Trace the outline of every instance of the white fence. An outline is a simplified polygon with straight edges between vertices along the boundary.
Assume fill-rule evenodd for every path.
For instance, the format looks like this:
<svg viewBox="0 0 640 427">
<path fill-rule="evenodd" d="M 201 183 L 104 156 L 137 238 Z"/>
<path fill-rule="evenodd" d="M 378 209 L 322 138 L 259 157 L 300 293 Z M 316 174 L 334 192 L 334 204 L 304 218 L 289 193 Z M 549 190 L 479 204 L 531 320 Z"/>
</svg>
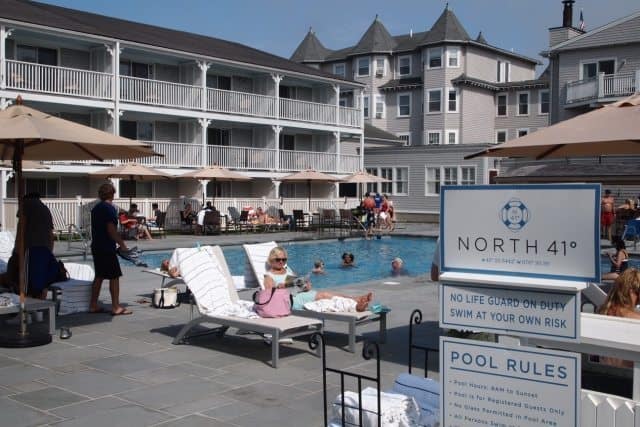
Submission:
<svg viewBox="0 0 640 427">
<path fill-rule="evenodd" d="M 327 124 L 336 124 L 336 109 L 335 105 L 323 104 L 297 100 L 280 98 L 280 117 L 284 119 Z"/>
<path fill-rule="evenodd" d="M 252 116 L 274 118 L 276 115 L 276 100 L 274 97 L 251 93 L 230 91 L 218 89 L 207 89 L 207 110 L 217 112 L 238 114 Z"/>
<path fill-rule="evenodd" d="M 639 403 L 635 401 L 616 396 L 583 389 L 581 393 L 581 427 L 636 427 L 640 425 L 640 418 Z"/>
<path fill-rule="evenodd" d="M 640 69 L 634 73 L 617 74 L 607 75 L 601 73 L 596 77 L 566 83 L 566 99 L 565 103 L 568 104 L 601 99 L 607 99 L 628 96 L 639 91 L 638 82 L 640 79 Z"/>
<path fill-rule="evenodd" d="M 274 170 L 276 167 L 276 150 L 263 148 L 239 147 L 207 145 L 207 160 L 208 164 L 214 164 L 228 168 L 241 169 L 253 169 Z"/>
<path fill-rule="evenodd" d="M 202 89 L 196 86 L 187 85 L 178 83 L 124 76 L 120 76 L 120 96 L 122 101 L 147 104 L 173 107 L 177 108 L 198 109 L 202 109 Z"/>
</svg>

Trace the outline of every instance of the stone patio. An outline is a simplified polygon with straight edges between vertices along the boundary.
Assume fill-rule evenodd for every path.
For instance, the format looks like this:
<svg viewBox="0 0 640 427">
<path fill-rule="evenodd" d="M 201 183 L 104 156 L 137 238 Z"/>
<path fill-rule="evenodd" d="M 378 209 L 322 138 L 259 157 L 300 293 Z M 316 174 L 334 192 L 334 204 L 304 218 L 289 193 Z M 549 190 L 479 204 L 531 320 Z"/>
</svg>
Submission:
<svg viewBox="0 0 640 427">
<path fill-rule="evenodd" d="M 175 346 L 170 343 L 179 329 L 189 318 L 189 306 L 185 304 L 173 310 L 158 310 L 136 300 L 149 300 L 151 291 L 159 285 L 159 279 L 134 267 L 125 266 L 121 286 L 121 299 L 135 313 L 130 316 L 113 317 L 107 314 L 81 314 L 58 317 L 57 327 L 69 326 L 74 336 L 67 340 L 56 338 L 47 346 L 25 349 L 0 348 L 0 410 L 3 425 L 15 427 L 47 425 L 104 427 L 125 426 L 262 426 L 319 426 L 323 425 L 322 362 L 302 339 L 281 347 L 280 368 L 270 368 L 270 349 L 259 336 L 230 334 L 221 339 L 211 335 L 191 340 L 189 344 Z M 418 330 L 424 343 L 436 345 L 439 332 L 437 325 L 437 288 L 425 275 L 415 278 L 400 278 L 398 285 L 389 285 L 380 280 L 339 288 L 344 293 L 374 290 L 376 300 L 391 306 L 393 310 L 388 317 L 388 341 L 380 346 L 383 388 L 389 388 L 396 375 L 406 371 L 408 322 L 411 310 L 420 308 L 425 316 Z M 331 237 L 328 233 L 322 235 L 298 232 L 250 233 L 216 236 L 175 236 L 137 244 L 143 250 L 157 250 L 201 244 L 235 244 L 273 240 L 282 241 Z M 344 326 L 327 323 L 327 362 L 329 366 L 374 374 L 375 364 L 345 350 L 347 342 Z M 425 224 L 406 224 L 395 233 L 422 236 L 438 234 L 436 226 Z M 329 374 L 329 400 L 338 395 L 339 381 L 336 375 Z M 430 375 L 437 378 L 437 357 L 434 353 L 429 361 Z M 70 256 L 65 242 L 55 247 L 59 256 Z M 376 339 L 375 324 L 365 329 L 365 337 Z M 101 301 L 109 302 L 108 285 L 104 283 Z M 252 292 L 243 292 L 241 297 L 249 299 Z M 417 356 L 416 366 L 423 366 Z M 355 390 L 355 383 L 346 387 Z"/>
</svg>

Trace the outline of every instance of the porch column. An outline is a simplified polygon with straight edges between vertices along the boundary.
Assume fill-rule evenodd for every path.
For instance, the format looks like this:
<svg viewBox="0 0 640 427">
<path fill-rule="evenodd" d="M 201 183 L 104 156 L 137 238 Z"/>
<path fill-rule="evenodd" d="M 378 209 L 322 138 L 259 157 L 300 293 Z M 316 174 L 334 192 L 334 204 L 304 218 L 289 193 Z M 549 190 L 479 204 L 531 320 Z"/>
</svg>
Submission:
<svg viewBox="0 0 640 427">
<path fill-rule="evenodd" d="M 114 197 L 117 198 L 121 198 L 119 184 L 121 179 L 119 178 L 111 177 L 113 178 L 109 178 L 109 179 L 115 188 L 116 192 Z"/>
<path fill-rule="evenodd" d="M 112 97 L 114 102 L 114 113 L 112 117 L 114 121 L 113 132 L 115 135 L 119 135 L 119 130 L 120 126 L 119 119 L 122 114 L 120 111 L 120 85 L 119 62 L 120 54 L 123 48 L 121 46 L 119 40 L 113 45 L 104 44 L 107 51 L 111 56 L 112 61 L 113 89 Z"/>
<path fill-rule="evenodd" d="M 274 133 L 275 145 L 275 151 L 276 155 L 275 162 L 275 168 L 278 172 L 280 169 L 280 157 L 279 140 L 279 136 L 282 130 L 282 127 L 278 126 L 273 126 L 271 127 Z"/>
<path fill-rule="evenodd" d="M 334 83 L 333 87 L 335 95 L 335 103 L 336 125 L 340 127 L 340 85 Z"/>
<path fill-rule="evenodd" d="M 339 192 L 339 187 L 340 183 L 339 182 L 335 182 L 334 185 L 334 194 L 333 198 L 337 199 L 338 198 L 340 193 Z"/>
<path fill-rule="evenodd" d="M 6 89 L 6 78 L 7 74 L 6 69 L 6 40 L 11 34 L 13 30 L 11 29 L 7 29 L 5 25 L 0 25 L 0 89 Z"/>
<path fill-rule="evenodd" d="M 360 142 L 360 170 L 364 170 L 364 88 L 360 92 L 359 100 L 360 110 L 361 127 Z"/>
<path fill-rule="evenodd" d="M 6 230 L 5 213 L 5 202 L 7 195 L 7 183 L 9 179 L 10 174 L 7 173 L 7 170 L 4 169 L 0 171 L 0 229 L 4 231 Z"/>
<path fill-rule="evenodd" d="M 112 120 L 112 133 L 119 136 L 119 124 L 120 118 L 123 114 L 125 112 L 121 110 L 109 109 L 108 108 L 107 113 L 111 118 Z M 119 163 L 119 160 L 116 160 L 115 163 Z"/>
<path fill-rule="evenodd" d="M 277 180 L 272 180 L 273 183 L 275 188 L 275 198 L 278 199 L 280 198 L 280 193 L 279 189 L 281 184 L 281 181 Z"/>
<path fill-rule="evenodd" d="M 598 89 L 597 87 L 598 94 L 597 92 L 598 99 L 600 99 L 604 97 L 604 88 L 605 90 L 604 79 L 605 74 L 604 72 L 600 72 L 599 74 L 598 72 Z"/>
<path fill-rule="evenodd" d="M 202 187 L 203 202 L 203 206 L 208 196 L 207 193 L 207 186 L 210 181 L 211 180 L 203 179 L 199 180 L 199 181 Z M 214 191 L 215 193 L 215 188 Z"/>
<path fill-rule="evenodd" d="M 201 157 L 202 157 L 201 161 L 201 165 L 204 167 L 208 165 L 207 156 L 207 131 L 208 127 L 212 120 L 202 118 L 197 120 L 201 127 Z"/>
<path fill-rule="evenodd" d="M 275 103 L 275 119 L 278 120 L 280 119 L 280 108 L 279 89 L 280 83 L 283 78 L 283 76 L 278 74 L 271 74 L 271 78 L 273 79 L 274 83 L 275 93 L 274 91 Z"/>
<path fill-rule="evenodd" d="M 207 85 L 206 83 L 207 71 L 210 67 L 211 63 L 203 61 L 197 61 L 197 64 L 201 71 L 201 88 L 202 92 L 201 101 L 201 107 L 203 111 L 207 111 Z"/>
<path fill-rule="evenodd" d="M 635 73 L 635 81 L 634 83 L 635 93 L 640 93 L 640 69 L 637 69 Z"/>
<path fill-rule="evenodd" d="M 341 140 L 340 142 L 341 137 L 341 133 L 338 131 L 333 133 L 336 143 L 336 172 L 339 173 L 341 172 Z"/>
</svg>

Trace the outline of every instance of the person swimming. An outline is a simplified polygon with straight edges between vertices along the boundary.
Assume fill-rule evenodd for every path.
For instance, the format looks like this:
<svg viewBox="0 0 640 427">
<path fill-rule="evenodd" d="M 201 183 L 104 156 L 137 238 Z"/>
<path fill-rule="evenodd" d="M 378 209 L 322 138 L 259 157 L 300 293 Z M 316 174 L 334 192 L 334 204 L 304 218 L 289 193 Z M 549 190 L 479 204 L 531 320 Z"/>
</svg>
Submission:
<svg viewBox="0 0 640 427">
<path fill-rule="evenodd" d="M 354 266 L 354 264 L 355 258 L 353 254 L 349 252 L 344 252 L 342 255 L 342 266 L 345 267 L 349 267 Z"/>
<path fill-rule="evenodd" d="M 324 266 L 324 262 L 320 259 L 314 262 L 314 268 L 312 269 L 312 273 L 317 274 L 325 274 Z"/>
<path fill-rule="evenodd" d="M 391 269 L 392 276 L 398 276 L 407 274 L 404 268 L 404 262 L 401 257 L 396 257 L 392 260 L 391 265 Z"/>
</svg>

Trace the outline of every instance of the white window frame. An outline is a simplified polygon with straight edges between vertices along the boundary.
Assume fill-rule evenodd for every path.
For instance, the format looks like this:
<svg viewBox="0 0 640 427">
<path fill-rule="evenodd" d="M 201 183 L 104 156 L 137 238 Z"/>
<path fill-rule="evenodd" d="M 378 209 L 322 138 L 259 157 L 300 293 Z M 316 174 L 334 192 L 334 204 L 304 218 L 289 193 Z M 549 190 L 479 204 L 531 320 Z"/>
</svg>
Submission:
<svg viewBox="0 0 640 427">
<path fill-rule="evenodd" d="M 460 68 L 460 48 L 458 47 L 447 47 L 446 58 L 446 64 L 447 68 Z M 456 61 L 456 65 L 451 65 L 451 59 L 455 59 Z"/>
<path fill-rule="evenodd" d="M 458 136 L 459 134 L 459 130 L 457 129 L 448 129 L 444 131 L 445 137 L 443 142 L 445 145 L 457 145 L 459 144 L 459 140 Z M 455 136 L 453 144 L 449 143 L 449 136 L 452 134 L 456 135 Z"/>
<path fill-rule="evenodd" d="M 425 165 L 425 196 L 439 196 L 440 192 L 441 182 L 441 172 L 442 174 L 441 166 L 429 165 Z M 434 178 L 438 179 L 430 180 L 429 173 L 430 169 L 436 172 L 438 176 Z M 436 191 L 432 192 L 429 191 L 429 185 L 432 181 Z"/>
<path fill-rule="evenodd" d="M 446 95 L 447 93 L 446 105 L 446 109 L 447 113 L 458 113 L 459 96 L 459 92 L 457 88 L 447 88 Z M 455 93 L 455 98 L 456 96 L 455 103 L 455 109 L 453 110 L 450 109 L 450 104 L 449 96 L 452 92 Z"/>
<path fill-rule="evenodd" d="M 399 166 L 395 166 L 393 169 L 392 193 L 392 195 L 399 196 L 408 196 L 410 191 L 409 188 L 409 173 L 410 169 L 408 165 L 403 165 Z M 398 179 L 399 173 L 397 172 L 401 169 L 406 169 L 406 175 L 405 180 Z M 406 192 L 400 192 L 398 189 L 398 182 L 404 182 L 406 187 Z"/>
<path fill-rule="evenodd" d="M 530 91 L 519 91 L 518 93 L 517 91 L 516 104 L 516 116 L 524 117 L 525 116 L 529 116 L 531 108 L 531 96 Z M 524 114 L 520 113 L 520 96 L 526 94 L 527 96 L 527 110 L 526 114 Z"/>
<path fill-rule="evenodd" d="M 361 58 L 357 58 L 356 63 L 357 68 L 356 69 L 356 76 L 359 77 L 366 77 L 371 75 L 371 58 L 369 57 L 359 57 Z M 360 67 L 361 60 L 362 61 L 367 61 L 368 64 L 367 69 L 367 74 L 360 74 L 361 65 Z"/>
<path fill-rule="evenodd" d="M 511 82 L 511 63 L 500 59 L 496 61 L 497 71 L 496 81 L 499 83 Z"/>
<path fill-rule="evenodd" d="M 366 96 L 363 96 L 363 110 L 364 118 L 369 118 L 370 116 L 370 98 L 368 95 L 364 95 Z"/>
<path fill-rule="evenodd" d="M 439 47 L 435 48 L 429 48 L 427 51 L 427 69 L 439 69 L 443 67 L 444 63 L 444 58 L 443 49 L 442 47 Z M 436 52 L 437 51 L 439 52 L 440 60 L 440 66 L 436 66 L 432 67 L 431 64 L 432 52 Z"/>
<path fill-rule="evenodd" d="M 528 135 L 530 133 L 530 129 L 528 128 L 520 128 L 516 129 L 516 136 L 517 138 Z M 520 132 L 526 132 L 526 135 L 520 135 Z"/>
<path fill-rule="evenodd" d="M 538 94 L 538 115 L 542 115 L 547 116 L 549 115 L 551 101 L 550 98 L 550 92 L 547 88 L 547 90 L 540 90 Z M 543 93 L 546 93 L 548 97 L 547 107 L 548 111 L 546 113 L 542 111 L 542 97 Z"/>
<path fill-rule="evenodd" d="M 346 75 L 346 63 L 342 62 L 341 63 L 337 63 L 333 64 L 333 74 L 338 76 L 345 77 Z M 342 67 L 343 70 L 342 73 L 338 73 L 337 70 L 338 67 Z"/>
<path fill-rule="evenodd" d="M 403 139 L 403 137 L 408 137 L 403 141 L 405 141 L 404 146 L 410 146 L 411 144 L 411 133 L 409 132 L 403 132 L 399 133 L 396 133 L 396 136 L 399 138 Z"/>
<path fill-rule="evenodd" d="M 443 141 L 442 140 L 442 131 L 438 130 L 427 130 L 426 133 L 426 138 L 425 145 L 442 145 Z M 439 143 L 435 144 L 430 143 L 430 135 L 438 135 L 438 142 Z"/>
<path fill-rule="evenodd" d="M 478 181 L 478 175 L 477 166 L 473 165 L 464 165 L 447 164 L 443 165 L 425 165 L 425 196 L 438 196 L 440 193 L 443 185 L 475 185 Z M 455 170 L 456 178 L 454 183 L 445 183 L 445 170 Z M 463 170 L 467 170 L 472 168 L 473 172 L 473 182 L 470 180 L 463 180 Z M 439 176 L 437 181 L 430 180 L 429 173 L 430 170 L 438 171 L 437 172 Z M 437 191 L 435 192 L 430 192 L 429 187 L 432 182 Z"/>
<path fill-rule="evenodd" d="M 473 185 L 477 184 L 477 170 L 476 166 L 472 165 L 462 165 L 460 166 L 459 167 L 458 176 L 458 180 L 459 184 L 457 185 Z M 473 172 L 473 181 L 469 180 L 465 180 L 463 177 L 463 171 L 465 170 L 469 170 L 470 168 Z"/>
<path fill-rule="evenodd" d="M 397 94 L 396 103 L 397 101 L 397 117 L 400 118 L 406 118 L 411 116 L 412 111 L 412 93 L 410 92 L 401 92 Z M 409 99 L 408 104 L 409 111 L 408 114 L 401 114 L 400 96 L 408 96 Z"/>
<path fill-rule="evenodd" d="M 441 88 L 434 88 L 432 89 L 428 89 L 427 94 L 427 114 L 440 114 L 442 113 L 442 109 L 443 99 L 442 100 L 443 89 Z M 434 92 L 439 92 L 440 96 L 440 103 L 438 111 L 431 111 L 430 108 L 431 98 L 431 94 Z"/>
<path fill-rule="evenodd" d="M 386 58 L 384 57 L 374 57 L 374 61 L 375 75 L 377 77 L 384 77 L 386 74 Z M 382 60 L 382 66 L 380 69 L 378 62 Z M 381 71 L 381 73 L 378 72 Z"/>
<path fill-rule="evenodd" d="M 385 97 L 384 95 L 376 94 L 374 100 L 374 117 L 378 119 L 378 107 L 379 99 L 382 106 L 381 116 L 380 117 L 381 119 L 386 117 L 386 108 Z"/>
<path fill-rule="evenodd" d="M 496 117 L 506 117 L 508 116 L 508 112 L 509 98 L 508 93 L 497 93 L 496 96 L 496 102 L 495 100 L 496 106 Z M 503 115 L 499 114 L 499 98 L 504 96 L 506 101 L 505 104 L 505 114 Z"/>
<path fill-rule="evenodd" d="M 585 60 L 581 60 L 579 63 L 579 80 L 585 79 L 583 71 L 583 65 L 587 64 L 591 64 L 596 63 L 596 78 L 600 71 L 599 63 L 603 61 L 614 61 L 614 70 L 617 70 L 618 64 L 617 57 L 604 57 L 602 58 L 596 58 Z"/>
<path fill-rule="evenodd" d="M 495 138 L 494 143 L 497 143 L 495 144 L 501 143 L 498 139 L 498 134 L 504 132 L 505 136 L 505 140 L 504 142 L 508 141 L 508 130 L 506 129 L 496 129 L 495 134 Z"/>
<path fill-rule="evenodd" d="M 412 57 L 413 56 L 409 55 L 398 56 L 398 63 L 397 61 L 398 67 L 398 75 L 401 76 L 408 76 L 412 74 Z M 402 73 L 401 70 L 402 69 L 401 64 L 403 59 L 408 59 L 408 65 L 409 69 L 408 73 Z"/>
</svg>

